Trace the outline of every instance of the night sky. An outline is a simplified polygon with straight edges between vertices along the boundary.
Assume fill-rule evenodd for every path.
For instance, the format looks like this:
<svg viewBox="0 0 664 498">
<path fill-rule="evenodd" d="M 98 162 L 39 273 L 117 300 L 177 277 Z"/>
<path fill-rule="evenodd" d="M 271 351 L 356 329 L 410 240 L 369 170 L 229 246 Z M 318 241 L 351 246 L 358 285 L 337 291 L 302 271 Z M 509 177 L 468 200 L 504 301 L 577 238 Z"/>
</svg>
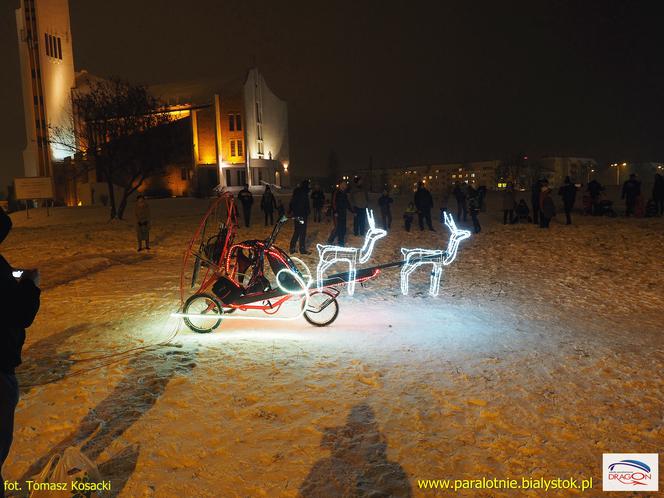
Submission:
<svg viewBox="0 0 664 498">
<path fill-rule="evenodd" d="M 595 0 L 557 1 L 388 2 L 367 0 L 313 2 L 238 0 L 70 0 L 76 67 L 103 76 L 121 76 L 135 82 L 150 83 L 233 77 L 256 63 L 277 95 L 289 101 L 291 164 L 296 175 L 323 171 L 331 149 L 337 152 L 342 168 L 365 167 L 371 154 L 376 167 L 437 161 L 443 162 L 500 158 L 522 152 L 534 157 L 546 154 L 589 156 L 603 160 L 664 160 L 664 33 L 661 28 L 663 2 Z M 25 141 L 13 9 L 13 1 L 1 3 L 0 46 L 4 69 L 0 74 L 2 185 L 21 170 L 20 152 Z"/>
</svg>

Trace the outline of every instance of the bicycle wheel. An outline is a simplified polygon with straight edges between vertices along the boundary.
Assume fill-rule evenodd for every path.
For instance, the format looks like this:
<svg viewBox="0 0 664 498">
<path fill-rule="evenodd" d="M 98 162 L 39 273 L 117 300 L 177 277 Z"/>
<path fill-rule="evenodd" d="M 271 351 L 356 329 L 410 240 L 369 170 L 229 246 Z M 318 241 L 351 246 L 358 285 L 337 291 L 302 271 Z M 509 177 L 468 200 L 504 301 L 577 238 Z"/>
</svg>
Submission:
<svg viewBox="0 0 664 498">
<path fill-rule="evenodd" d="M 325 289 L 318 291 L 314 291 L 310 293 L 307 308 L 304 313 L 305 319 L 311 324 L 320 327 L 327 326 L 336 320 L 339 312 L 339 307 L 335 294 Z"/>
<path fill-rule="evenodd" d="M 300 274 L 306 284 L 312 281 L 312 276 L 311 272 L 306 264 L 299 258 L 292 256 L 290 256 L 291 261 L 294 263 L 296 268 Z"/>
<path fill-rule="evenodd" d="M 220 303 L 212 295 L 206 294 L 196 294 L 187 299 L 183 308 L 183 313 L 193 315 L 210 315 L 210 317 L 197 316 L 193 317 L 185 317 L 183 322 L 193 331 L 199 333 L 209 333 L 220 325 L 222 321 L 221 315 L 223 314 Z"/>
</svg>

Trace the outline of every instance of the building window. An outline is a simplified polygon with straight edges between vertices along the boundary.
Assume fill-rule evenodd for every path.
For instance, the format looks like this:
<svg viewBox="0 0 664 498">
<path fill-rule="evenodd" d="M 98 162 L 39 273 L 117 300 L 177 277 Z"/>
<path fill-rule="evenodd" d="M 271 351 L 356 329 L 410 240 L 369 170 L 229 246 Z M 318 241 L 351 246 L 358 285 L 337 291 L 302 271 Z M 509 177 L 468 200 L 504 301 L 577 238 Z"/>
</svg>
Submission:
<svg viewBox="0 0 664 498">
<path fill-rule="evenodd" d="M 260 141 L 257 144 L 258 153 L 261 157 L 264 154 L 263 143 L 264 142 Z"/>
<path fill-rule="evenodd" d="M 237 156 L 241 157 L 242 155 L 243 157 L 243 144 L 242 140 L 237 140 Z"/>
<path fill-rule="evenodd" d="M 229 131 L 234 131 L 235 129 L 235 121 L 234 116 L 233 114 L 229 114 L 228 119 L 229 117 Z"/>
<path fill-rule="evenodd" d="M 235 116 L 236 130 L 238 131 L 242 131 L 242 121 L 241 114 L 236 114 Z"/>
<path fill-rule="evenodd" d="M 257 123 L 262 123 L 262 115 L 259 104 L 260 103 L 256 102 L 256 119 Z"/>
<path fill-rule="evenodd" d="M 259 124 L 257 127 L 257 139 L 260 141 L 264 140 L 263 139 L 262 129 L 262 125 Z"/>
<path fill-rule="evenodd" d="M 61 60 L 62 60 L 62 47 L 61 38 L 46 33 L 44 34 L 45 40 L 45 49 L 47 56 Z"/>
<path fill-rule="evenodd" d="M 236 157 L 236 142 L 235 140 L 231 140 L 230 143 L 230 156 L 232 157 Z"/>
</svg>

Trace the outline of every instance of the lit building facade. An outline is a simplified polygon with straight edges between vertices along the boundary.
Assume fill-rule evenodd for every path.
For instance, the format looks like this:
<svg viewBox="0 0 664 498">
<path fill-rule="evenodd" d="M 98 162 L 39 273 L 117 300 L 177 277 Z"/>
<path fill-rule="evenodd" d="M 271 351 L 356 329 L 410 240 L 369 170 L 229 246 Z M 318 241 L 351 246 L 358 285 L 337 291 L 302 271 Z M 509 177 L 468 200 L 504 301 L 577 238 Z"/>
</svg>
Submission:
<svg viewBox="0 0 664 498">
<path fill-rule="evenodd" d="M 245 185 L 256 186 L 268 183 L 284 186 L 289 186 L 289 174 L 288 115 L 286 102 L 277 97 L 267 85 L 263 76 L 257 68 L 252 68 L 243 79 L 233 79 L 222 81 L 201 81 L 185 83 L 156 85 L 150 88 L 151 92 L 166 103 L 176 119 L 191 117 L 191 128 L 193 144 L 193 169 L 192 180 L 194 190 L 205 193 L 218 185 L 232 189 Z"/>
<path fill-rule="evenodd" d="M 71 91 L 75 84 L 72 38 L 70 26 L 68 0 L 20 0 L 20 7 L 16 11 L 18 42 L 26 131 L 26 146 L 23 152 L 24 172 L 25 176 L 53 176 L 53 162 L 62 160 L 72 153 L 73 135 L 70 137 L 71 143 L 53 143 L 52 128 L 70 129 L 72 125 Z M 65 137 L 58 137 L 60 142 L 66 142 Z"/>
<path fill-rule="evenodd" d="M 499 160 L 472 162 L 431 164 L 389 168 L 370 171 L 364 170 L 357 173 L 366 178 L 372 176 L 372 184 L 382 188 L 386 186 L 395 193 L 407 193 L 416 189 L 418 182 L 423 182 L 428 189 L 434 192 L 441 192 L 451 189 L 456 182 L 463 182 L 476 186 L 483 185 L 490 189 L 497 189 L 496 177 Z"/>
<path fill-rule="evenodd" d="M 285 186 L 289 185 L 288 111 L 286 103 L 274 94 L 257 68 L 252 68 L 244 77 L 218 81 L 201 81 L 150 86 L 149 91 L 164 102 L 173 121 L 180 121 L 184 126 L 177 127 L 190 134 L 191 158 L 168 165 L 163 175 L 149 179 L 141 189 L 148 194 L 163 196 L 210 195 L 218 185 L 237 190 L 246 183 L 258 186 L 265 182 Z M 48 176 L 54 179 L 57 200 L 70 205 L 99 203 L 108 187 L 98 180 L 94 171 L 87 175 L 73 174 L 79 169 L 71 164 L 76 141 L 72 109 L 72 92 L 84 92 L 99 78 L 85 71 L 75 72 L 68 0 L 22 0 L 16 13 L 23 91 L 27 144 L 23 154 L 25 176 Z M 53 136 L 52 129 L 72 130 L 71 137 Z"/>
</svg>

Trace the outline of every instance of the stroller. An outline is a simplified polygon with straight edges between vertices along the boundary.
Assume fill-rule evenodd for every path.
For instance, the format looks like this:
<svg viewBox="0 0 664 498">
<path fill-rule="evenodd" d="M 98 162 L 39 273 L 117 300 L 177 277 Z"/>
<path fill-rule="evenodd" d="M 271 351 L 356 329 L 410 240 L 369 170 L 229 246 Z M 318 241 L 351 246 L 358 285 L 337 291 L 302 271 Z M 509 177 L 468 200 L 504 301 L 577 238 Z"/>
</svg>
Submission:
<svg viewBox="0 0 664 498">
<path fill-rule="evenodd" d="M 607 199 L 603 199 L 598 202 L 596 209 L 595 215 L 599 216 L 608 216 L 613 218 L 617 216 L 617 214 L 613 208 L 613 202 Z"/>
</svg>

